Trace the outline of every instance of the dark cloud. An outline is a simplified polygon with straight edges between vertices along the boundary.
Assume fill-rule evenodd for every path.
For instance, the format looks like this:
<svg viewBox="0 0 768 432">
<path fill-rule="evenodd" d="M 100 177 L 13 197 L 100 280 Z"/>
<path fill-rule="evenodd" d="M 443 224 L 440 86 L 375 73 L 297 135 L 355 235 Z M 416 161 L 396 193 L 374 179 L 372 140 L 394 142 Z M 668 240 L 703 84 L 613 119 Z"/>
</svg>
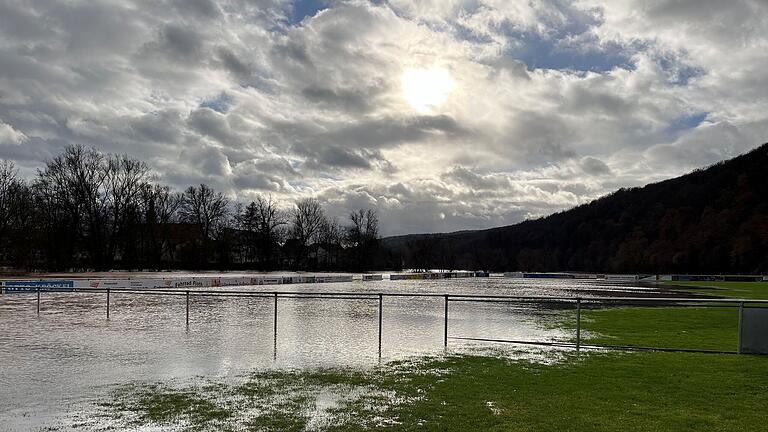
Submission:
<svg viewBox="0 0 768 432">
<path fill-rule="evenodd" d="M 288 161 L 283 158 L 273 156 L 249 160 L 241 162 L 234 167 L 234 184 L 239 187 L 245 189 L 251 189 L 277 192 L 281 192 L 291 188 L 289 181 L 295 179 L 300 178 L 300 174 L 292 167 Z"/>
<path fill-rule="evenodd" d="M 130 121 L 129 126 L 138 139 L 151 141 L 159 143 L 178 143 L 181 139 L 180 131 L 182 128 L 182 119 L 179 112 L 172 110 L 165 110 L 160 112 L 146 114 L 134 119 Z"/>
<path fill-rule="evenodd" d="M 218 47 L 217 54 L 218 58 L 227 70 L 240 80 L 245 80 L 250 78 L 252 74 L 251 66 L 242 61 L 236 54 L 226 47 Z"/>
<path fill-rule="evenodd" d="M 203 58 L 204 41 L 201 35 L 191 27 L 180 24 L 173 23 L 164 25 L 159 32 L 158 39 L 146 45 L 145 48 L 148 52 L 167 58 L 188 63 L 196 62 L 199 63 Z"/>
<path fill-rule="evenodd" d="M 293 65 L 309 69 L 314 69 L 314 64 L 309 56 L 308 51 L 306 46 L 300 43 L 293 41 L 288 41 L 288 42 L 275 45 L 272 50 L 273 54 L 278 58 L 284 60 Z"/>
<path fill-rule="evenodd" d="M 349 89 L 333 89 L 325 87 L 315 86 L 311 86 L 303 89 L 301 94 L 309 101 L 320 104 L 327 107 L 336 108 L 346 111 L 355 112 L 365 112 L 370 111 L 370 96 L 362 92 Z"/>
<path fill-rule="evenodd" d="M 321 167 L 324 166 L 358 168 L 370 168 L 370 162 L 358 153 L 337 147 L 330 147 L 321 151 L 316 163 Z"/>
<path fill-rule="evenodd" d="M 348 147 L 379 148 L 428 139 L 450 140 L 455 138 L 469 136 L 469 132 L 454 119 L 447 115 L 427 115 L 411 117 L 391 117 L 369 120 L 364 120 L 352 125 L 343 127 L 307 140 L 312 143 L 331 144 L 337 144 Z"/>
<path fill-rule="evenodd" d="M 580 139 L 562 118 L 555 113 L 544 114 L 539 112 L 529 111 L 517 112 L 508 124 L 510 128 L 502 139 L 500 151 L 509 153 L 523 165 L 540 165 L 549 164 L 572 157 L 576 154 L 570 147 Z"/>
<path fill-rule="evenodd" d="M 503 190 L 510 187 L 510 183 L 508 178 L 501 176 L 494 176 L 490 175 L 484 176 L 479 175 L 472 171 L 464 167 L 456 166 L 442 176 L 443 177 L 457 182 L 474 190 Z"/>
<path fill-rule="evenodd" d="M 52 35 L 52 31 L 46 27 L 40 19 L 33 14 L 31 10 L 6 2 L 0 2 L 0 33 L 6 37 L 21 41 L 31 41 L 39 39 L 44 36 L 48 36 Z"/>
<path fill-rule="evenodd" d="M 322 147 L 310 147 L 303 149 L 303 155 L 307 157 L 303 165 L 307 169 L 322 171 L 337 171 L 344 168 L 351 169 L 377 169 L 389 173 L 396 171 L 391 163 L 385 159 L 379 151 L 367 149 L 351 149 L 334 146 Z"/>
<path fill-rule="evenodd" d="M 208 107 L 201 107 L 190 113 L 188 120 L 189 125 L 195 130 L 201 134 L 212 138 L 220 142 L 225 144 L 235 139 L 226 116 Z"/>
<path fill-rule="evenodd" d="M 596 158 L 592 157 L 584 157 L 580 162 L 580 164 L 585 173 L 596 176 L 607 175 L 611 174 L 610 168 L 602 161 Z"/>
<path fill-rule="evenodd" d="M 199 17 L 211 19 L 219 17 L 221 15 L 221 11 L 216 3 L 210 0 L 176 0 L 176 7 L 183 12 L 189 12 Z"/>
</svg>

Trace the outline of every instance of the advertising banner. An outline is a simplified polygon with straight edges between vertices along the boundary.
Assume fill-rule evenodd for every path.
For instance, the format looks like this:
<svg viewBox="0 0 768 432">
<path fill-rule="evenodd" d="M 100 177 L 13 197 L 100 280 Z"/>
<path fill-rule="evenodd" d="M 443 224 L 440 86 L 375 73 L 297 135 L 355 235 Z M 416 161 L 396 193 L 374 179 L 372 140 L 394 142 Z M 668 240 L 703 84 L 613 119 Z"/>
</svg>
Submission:
<svg viewBox="0 0 768 432">
<path fill-rule="evenodd" d="M 3 293 L 15 293 L 36 292 L 38 289 L 42 291 L 50 291 L 63 292 L 72 291 L 74 287 L 74 280 L 50 280 L 44 281 L 36 280 L 21 280 L 19 281 L 4 281 L 2 289 Z"/>
</svg>

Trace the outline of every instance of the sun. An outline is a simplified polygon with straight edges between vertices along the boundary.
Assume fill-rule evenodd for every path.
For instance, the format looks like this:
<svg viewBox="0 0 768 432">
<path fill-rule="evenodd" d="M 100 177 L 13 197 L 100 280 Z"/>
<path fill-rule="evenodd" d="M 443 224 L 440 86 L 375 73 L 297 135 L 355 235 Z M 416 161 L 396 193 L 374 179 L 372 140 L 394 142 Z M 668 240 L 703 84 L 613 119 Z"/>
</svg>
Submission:
<svg viewBox="0 0 768 432">
<path fill-rule="evenodd" d="M 445 69 L 437 66 L 429 68 L 414 68 L 408 69 L 403 73 L 402 78 L 403 96 L 412 108 L 420 112 L 427 112 L 435 110 L 445 103 L 454 85 L 449 72 Z"/>
</svg>

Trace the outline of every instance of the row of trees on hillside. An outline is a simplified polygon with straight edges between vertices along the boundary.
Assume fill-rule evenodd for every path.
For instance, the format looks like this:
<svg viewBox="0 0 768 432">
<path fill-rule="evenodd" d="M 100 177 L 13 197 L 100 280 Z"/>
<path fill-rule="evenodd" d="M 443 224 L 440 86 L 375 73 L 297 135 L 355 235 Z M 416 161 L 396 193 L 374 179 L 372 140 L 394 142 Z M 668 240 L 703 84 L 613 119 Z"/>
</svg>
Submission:
<svg viewBox="0 0 768 432">
<path fill-rule="evenodd" d="M 344 223 L 327 216 L 320 203 L 314 198 L 301 199 L 287 210 L 271 197 L 259 197 L 247 204 L 232 201 L 207 185 L 191 186 L 181 193 L 157 183 L 149 167 L 143 162 L 123 155 L 107 154 L 81 146 L 71 146 L 58 156 L 47 162 L 34 179 L 28 181 L 20 178 L 13 164 L 7 161 L 0 161 L 0 264 L 14 269 L 39 270 L 207 268 L 349 270 L 364 270 L 370 266 L 377 251 L 379 236 L 378 215 L 368 208 L 354 211 Z"/>
</svg>

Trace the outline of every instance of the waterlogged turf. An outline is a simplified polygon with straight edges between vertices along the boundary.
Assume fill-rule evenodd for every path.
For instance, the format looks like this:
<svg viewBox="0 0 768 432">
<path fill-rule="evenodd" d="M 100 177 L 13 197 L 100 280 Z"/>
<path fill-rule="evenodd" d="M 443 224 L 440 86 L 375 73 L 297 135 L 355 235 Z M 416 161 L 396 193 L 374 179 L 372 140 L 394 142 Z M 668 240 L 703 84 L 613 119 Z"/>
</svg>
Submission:
<svg viewBox="0 0 768 432">
<path fill-rule="evenodd" d="M 616 431 L 703 431 L 762 430 L 768 421 L 768 356 L 674 352 L 621 352 L 523 349 L 517 358 L 506 349 L 480 355 L 457 354 L 391 362 L 372 368 L 343 368 L 263 369 L 225 381 L 203 377 L 195 379 L 158 381 L 152 384 L 137 383 L 118 386 L 98 401 L 69 416 L 50 430 L 233 431 L 324 431 L 393 430 L 457 431 L 476 430 L 505 431 Z M 623 307 L 582 310 L 582 341 L 586 343 L 626 346 L 734 351 L 737 345 L 738 309 L 696 307 Z M 745 286 L 717 287 L 735 297 L 762 298 L 759 285 Z M 561 311 L 557 326 L 565 334 L 575 334 L 575 310 Z"/>
<path fill-rule="evenodd" d="M 366 372 L 343 369 L 252 373 L 237 384 L 208 383 L 183 387 L 157 385 L 119 388 L 113 395 L 114 399 L 101 404 L 101 418 L 109 419 L 112 427 L 158 430 L 239 430 L 290 431 L 313 430 L 346 431 L 366 429 L 458 431 L 475 430 L 521 431 L 557 430 L 566 431 L 657 431 L 661 430 L 700 431 L 760 430 L 768 419 L 768 402 L 768 357 L 683 353 L 592 353 L 568 354 L 549 364 L 482 356 L 455 356 L 389 364 Z"/>
</svg>

